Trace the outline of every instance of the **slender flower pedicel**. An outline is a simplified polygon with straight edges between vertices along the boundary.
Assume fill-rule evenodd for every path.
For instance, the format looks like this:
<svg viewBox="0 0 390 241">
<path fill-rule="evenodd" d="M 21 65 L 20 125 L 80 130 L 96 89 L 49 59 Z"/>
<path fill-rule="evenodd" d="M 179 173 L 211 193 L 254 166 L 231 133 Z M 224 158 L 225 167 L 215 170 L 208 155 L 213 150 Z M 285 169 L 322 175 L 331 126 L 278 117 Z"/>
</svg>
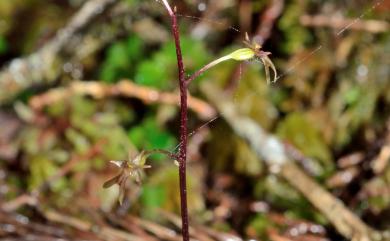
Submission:
<svg viewBox="0 0 390 241">
<path fill-rule="evenodd" d="M 250 43 L 248 36 L 246 32 L 246 38 L 243 44 L 247 45 L 247 48 L 243 48 L 236 50 L 231 53 L 221 57 L 209 63 L 197 71 L 186 80 L 187 85 L 192 81 L 198 77 L 207 70 L 220 63 L 229 60 L 243 61 L 250 60 L 254 58 L 260 59 L 263 64 L 265 68 L 265 72 L 267 83 L 271 83 L 270 70 L 269 72 L 270 67 L 274 73 L 272 82 L 276 82 L 277 78 L 277 71 L 273 63 L 268 56 L 272 53 L 266 52 L 261 50 L 261 46 L 256 43 Z"/>
</svg>

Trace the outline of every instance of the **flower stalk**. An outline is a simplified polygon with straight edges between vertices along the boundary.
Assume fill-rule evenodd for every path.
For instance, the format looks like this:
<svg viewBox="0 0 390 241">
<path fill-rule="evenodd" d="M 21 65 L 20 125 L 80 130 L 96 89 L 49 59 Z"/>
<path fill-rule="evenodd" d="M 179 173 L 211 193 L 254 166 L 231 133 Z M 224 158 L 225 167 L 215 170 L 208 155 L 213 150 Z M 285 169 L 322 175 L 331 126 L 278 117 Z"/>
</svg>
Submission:
<svg viewBox="0 0 390 241">
<path fill-rule="evenodd" d="M 187 125 L 188 116 L 187 95 L 187 89 L 188 85 L 185 78 L 185 73 L 182 54 L 180 42 L 180 37 L 176 14 L 176 9 L 172 10 L 167 0 L 162 0 L 163 3 L 169 14 L 171 18 L 172 33 L 174 38 L 175 44 L 177 61 L 180 95 L 180 144 L 181 144 L 178 155 L 179 169 L 180 195 L 181 209 L 182 229 L 182 233 L 183 241 L 189 241 L 189 223 L 188 219 L 187 196 L 186 173 L 187 143 L 188 132 Z"/>
<path fill-rule="evenodd" d="M 178 71 L 180 94 L 180 147 L 177 159 L 179 163 L 180 198 L 181 202 L 182 233 L 183 241 L 189 241 L 189 224 L 188 217 L 187 198 L 186 175 L 187 142 L 188 135 L 187 124 L 188 116 L 187 97 L 188 85 L 203 73 L 214 66 L 224 61 L 232 59 L 238 61 L 242 61 L 249 60 L 256 57 L 261 59 L 265 67 L 266 77 L 268 84 L 270 81 L 269 70 L 270 66 L 274 73 L 274 81 L 276 81 L 277 72 L 272 62 L 268 57 L 269 52 L 261 51 L 261 46 L 256 44 L 250 45 L 246 48 L 239 49 L 229 54 L 219 58 L 211 62 L 200 69 L 188 78 L 186 79 L 180 42 L 180 38 L 176 14 L 176 8 L 172 9 L 167 1 L 168 0 L 162 0 L 163 3 L 171 18 L 172 33 L 174 38 L 175 43 Z"/>
<path fill-rule="evenodd" d="M 186 79 L 181 47 L 179 30 L 176 13 L 176 8 L 172 9 L 167 0 L 161 0 L 167 11 L 171 19 L 172 34 L 174 38 L 178 70 L 178 75 L 180 94 L 180 141 L 178 154 L 164 150 L 158 149 L 146 151 L 142 151 L 134 158 L 129 157 L 128 161 L 110 161 L 122 169 L 120 173 L 116 176 L 104 183 L 103 187 L 107 188 L 115 184 L 120 185 L 120 191 L 119 202 L 122 203 L 128 177 L 132 176 L 139 185 L 141 182 L 141 177 L 143 170 L 152 167 L 145 164 L 148 156 L 155 153 L 159 153 L 164 154 L 178 162 L 179 170 L 180 194 L 182 229 L 183 241 L 190 241 L 187 201 L 186 168 L 188 131 L 187 126 L 188 116 L 187 93 L 189 84 L 207 70 L 220 63 L 231 59 L 238 61 L 243 61 L 258 58 L 261 60 L 265 67 L 267 82 L 270 82 L 270 74 L 269 67 L 274 71 L 274 81 L 276 81 L 277 75 L 275 67 L 270 59 L 268 58 L 269 52 L 261 51 L 261 46 L 256 44 L 250 45 L 248 35 L 246 37 L 248 41 L 244 42 L 248 47 L 236 50 L 209 63 L 197 71 Z"/>
</svg>

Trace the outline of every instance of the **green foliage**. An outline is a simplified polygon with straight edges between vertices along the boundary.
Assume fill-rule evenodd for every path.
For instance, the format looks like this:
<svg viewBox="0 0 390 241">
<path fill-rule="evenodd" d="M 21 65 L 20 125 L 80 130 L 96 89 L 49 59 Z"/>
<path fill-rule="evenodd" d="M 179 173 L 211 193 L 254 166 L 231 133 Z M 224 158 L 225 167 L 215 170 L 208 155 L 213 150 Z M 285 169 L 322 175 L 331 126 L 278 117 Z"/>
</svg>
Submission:
<svg viewBox="0 0 390 241">
<path fill-rule="evenodd" d="M 299 19 L 304 13 L 305 6 L 307 1 L 293 1 L 287 5 L 286 10 L 282 16 L 279 22 L 278 26 L 283 32 L 286 39 L 282 44 L 282 50 L 288 54 L 295 53 L 300 50 L 304 48 L 304 46 L 310 39 L 310 35 L 306 28 L 305 28 L 300 24 Z"/>
<path fill-rule="evenodd" d="M 272 175 L 270 175 L 260 180 L 256 184 L 254 192 L 255 196 L 260 197 L 265 197 L 265 199 L 272 203 L 277 203 L 281 207 L 288 208 L 292 208 L 297 205 L 302 201 L 301 197 L 299 193 L 277 177 Z"/>
<path fill-rule="evenodd" d="M 143 47 L 142 40 L 136 35 L 131 35 L 125 40 L 120 41 L 116 42 L 109 47 L 106 54 L 106 57 L 102 65 L 100 74 L 99 78 L 109 83 L 115 82 L 123 78 L 132 78 L 134 74 L 137 64 L 138 64 L 143 53 Z"/>
<path fill-rule="evenodd" d="M 65 135 L 66 137 L 73 145 L 74 150 L 78 153 L 85 153 L 90 148 L 90 144 L 87 138 L 81 133 L 71 128 L 69 128 L 65 131 Z"/>
<path fill-rule="evenodd" d="M 269 99 L 269 88 L 261 71 L 263 71 L 263 67 L 259 62 L 248 63 L 242 66 L 233 66 L 237 62 L 224 62 L 209 71 L 205 78 L 211 81 L 219 82 L 217 85 L 224 86 L 229 82 L 231 71 L 226 71 L 226 69 L 231 70 L 235 68 L 240 68 L 245 69 L 235 80 L 238 85 L 234 90 L 232 97 L 236 106 L 244 115 L 248 115 L 259 123 L 263 127 L 267 129 L 271 128 L 275 121 L 277 116 L 277 111 Z M 214 169 L 219 171 L 232 169 L 236 172 L 248 175 L 257 175 L 261 173 L 263 168 L 261 160 L 250 152 L 247 144 L 242 140 L 221 130 L 227 130 L 228 126 L 224 125 L 222 126 L 215 126 L 212 130 L 212 139 L 209 145 L 209 157 L 212 161 L 211 164 Z M 230 48 L 225 51 L 230 54 Z"/>
<path fill-rule="evenodd" d="M 326 3 L 304 0 L 286 2 L 281 15 L 275 21 L 271 36 L 264 50 L 272 52 L 272 60 L 277 57 L 278 71 L 284 76 L 275 84 L 267 85 L 264 64 L 273 67 L 269 62 L 256 62 L 252 49 L 230 43 L 241 43 L 242 35 L 229 30 L 221 31 L 224 26 L 234 26 L 237 22 L 227 16 L 236 16 L 238 10 L 252 9 L 248 19 L 262 15 L 270 1 L 252 1 L 250 6 L 243 1 L 221 1 L 215 14 L 221 17 L 215 20 L 179 17 L 184 58 L 187 76 L 224 53 L 237 60 L 252 60 L 247 62 L 226 61 L 204 73 L 200 78 L 215 83 L 228 94 L 241 114 L 255 120 L 265 130 L 289 141 L 307 156 L 304 165 L 320 182 L 335 172 L 334 167 L 338 159 L 345 154 L 358 151 L 364 153 L 364 160 L 372 160 L 382 146 L 389 116 L 390 90 L 388 53 L 390 49 L 389 33 L 377 33 L 349 29 L 336 37 L 334 28 L 319 26 L 303 26 L 299 19 L 305 14 L 322 14 L 335 10 L 352 19 L 362 14 L 361 8 L 371 8 L 370 4 L 342 3 L 335 0 Z M 29 109 L 27 102 L 35 95 L 48 89 L 32 88 L 21 92 L 16 99 L 25 105 L 12 103 L 1 110 L 0 155 L 15 149 L 15 155 L 0 163 L 0 185 L 5 203 L 26 192 L 39 187 L 68 164 L 70 160 L 77 160 L 66 175 L 49 184 L 49 191 L 43 190 L 39 198 L 42 203 L 69 215 L 70 208 L 76 218 L 80 218 L 78 204 L 91 201 L 92 209 L 116 213 L 121 190 L 125 190 L 130 206 L 119 210 L 149 218 L 158 222 L 162 220 L 155 208 L 180 213 L 178 169 L 166 155 L 154 154 L 146 163 L 157 159 L 157 164 L 137 175 L 142 177 L 142 185 L 136 186 L 134 180 L 122 183 L 123 189 L 114 188 L 102 189 L 103 182 L 119 172 L 108 160 L 125 160 L 129 151 L 158 149 L 173 150 L 177 143 L 177 126 L 170 120 L 178 120 L 177 106 L 140 104 L 121 97 L 96 99 L 77 96 L 51 103 L 41 111 Z M 191 218 L 214 229 L 247 234 L 247 238 L 267 240 L 270 230 L 282 236 L 303 219 L 331 227 L 306 199 L 278 175 L 266 173 L 263 161 L 251 151 L 246 141 L 237 136 L 225 121 L 221 119 L 210 126 L 209 140 L 197 134 L 191 143 L 203 143 L 190 149 L 198 153 L 201 161 L 189 162 L 188 190 Z M 163 6 L 155 1 L 122 0 L 121 7 L 129 3 L 135 25 L 145 19 L 150 25 L 143 25 L 121 40 L 116 40 L 104 50 L 80 60 L 85 79 L 100 79 L 107 84 L 112 84 L 123 78 L 128 78 L 139 84 L 171 92 L 177 88 L 177 64 L 173 41 L 161 43 L 170 32 L 169 19 Z M 83 1 L 71 1 L 66 4 L 37 0 L 0 1 L 0 55 L 7 63 L 9 54 L 22 56 L 32 53 L 46 44 L 60 26 L 65 26 L 68 19 Z M 359 172 L 350 185 L 338 186 L 332 194 L 341 199 L 355 213 L 379 229 L 386 229 L 389 221 L 381 219 L 390 205 L 388 186 L 390 179 L 390 167 L 377 172 L 366 163 L 354 166 Z M 15 135 L 10 135 L 10 140 L 3 140 L 8 134 L 8 124 L 3 125 L 3 112 L 12 112 L 11 105 L 23 122 Z M 269 213 L 262 214 L 248 213 L 247 204 L 241 214 L 241 203 L 250 203 L 263 200 L 270 208 Z M 178 8 L 178 14 L 202 16 L 205 12 L 198 11 L 194 1 L 184 1 Z M 363 20 L 374 19 L 383 22 L 387 16 L 380 3 L 365 14 Z M 203 27 L 207 25 L 213 27 L 201 41 L 189 38 L 190 27 Z M 88 33 L 86 44 L 90 41 L 95 47 L 95 27 L 90 30 L 88 26 L 83 33 Z M 267 214 L 282 215 L 290 224 L 280 224 Z M 156 29 L 166 34 L 149 45 L 148 38 L 155 35 Z M 19 16 L 31 16 L 31 21 L 21 30 Z M 218 211 L 231 207 L 231 216 L 221 218 Z M 56 84 L 61 85 L 70 79 L 59 75 Z M 205 98 L 191 88 L 191 94 L 201 99 Z M 311 235 L 297 238 L 328 239 Z M 105 28 L 103 32 L 109 34 L 117 30 Z M 71 58 L 64 51 L 58 57 Z M 246 28 L 246 17 L 239 21 Z M 189 118 L 197 122 L 196 113 Z M 359 192 L 350 188 L 359 185 Z M 65 87 L 58 86 L 58 90 L 66 91 Z M 145 167 L 142 157 L 139 166 Z M 158 26 L 150 29 L 144 26 Z M 28 216 L 35 223 L 36 218 Z M 211 55 L 210 50 L 219 54 Z"/>
<path fill-rule="evenodd" d="M 340 85 L 339 89 L 332 94 L 329 103 L 330 112 L 336 124 L 337 133 L 335 133 L 334 141 L 339 149 L 352 141 L 352 136 L 361 125 L 370 121 L 373 117 L 381 89 L 377 86 L 372 84 L 355 85 L 347 80 Z"/>
<path fill-rule="evenodd" d="M 271 221 L 270 221 L 266 214 L 257 214 L 249 223 L 246 228 L 246 232 L 250 235 L 255 237 L 259 237 L 265 240 L 267 240 L 268 234 L 267 235 L 267 230 L 271 228 L 275 228 L 277 226 Z"/>
<path fill-rule="evenodd" d="M 159 51 L 155 53 L 148 59 L 143 59 L 144 50 L 141 39 L 135 35 L 131 35 L 125 40 L 116 42 L 108 48 L 106 57 L 101 67 L 100 78 L 106 82 L 115 82 L 122 78 L 134 78 L 136 83 L 161 89 L 170 89 L 178 83 L 174 80 L 177 78 L 177 67 L 174 43 L 171 41 L 165 44 Z M 189 38 L 183 37 L 181 43 L 183 49 L 187 49 L 183 53 L 183 57 L 186 64 L 187 71 L 191 71 L 199 68 L 209 60 L 209 55 L 202 42 L 193 40 Z"/>
<path fill-rule="evenodd" d="M 331 170 L 333 170 L 334 165 L 331 159 L 331 154 L 329 149 L 320 133 L 312 123 L 306 118 L 304 114 L 296 112 L 290 114 L 282 121 L 278 124 L 277 131 L 278 136 L 289 141 L 300 150 L 307 156 L 317 159 L 321 162 L 322 170 L 317 170 L 319 171 L 318 175 L 322 175 Z"/>
<path fill-rule="evenodd" d="M 259 158 L 253 153 L 248 145 L 244 140 L 240 139 L 235 139 L 236 147 L 235 151 L 235 155 L 234 168 L 237 173 L 243 173 L 243 174 L 256 176 L 260 174 L 262 174 L 261 173 L 263 169 L 263 164 Z"/>
<path fill-rule="evenodd" d="M 208 146 L 209 159 L 213 161 L 210 162 L 211 169 L 216 172 L 222 172 L 224 171 L 237 173 L 250 176 L 257 176 L 263 173 L 263 165 L 262 160 L 257 157 L 250 149 L 247 143 L 243 139 L 237 138 L 234 134 L 221 131 L 220 130 L 228 127 L 224 124 L 221 124 L 221 126 L 215 126 L 212 131 L 212 136 L 213 138 Z"/>
<path fill-rule="evenodd" d="M 390 192 L 389 188 L 390 174 L 390 167 L 389 164 L 382 175 L 374 178 L 365 184 L 363 188 L 363 192 L 367 199 L 362 199 L 363 203 L 367 201 L 365 209 L 370 208 L 375 213 L 386 212 L 390 205 Z"/>
<path fill-rule="evenodd" d="M 8 50 L 8 44 L 6 40 L 3 36 L 0 35 L 0 55 L 6 53 Z"/>
<path fill-rule="evenodd" d="M 273 175 L 268 175 L 267 177 L 258 180 L 255 186 L 254 191 L 254 196 L 261 199 L 273 204 L 274 208 L 280 208 L 289 211 L 290 218 L 299 219 L 306 219 L 322 223 L 324 223 L 324 217 L 318 213 L 308 208 L 310 205 L 306 199 L 296 190 L 283 180 Z"/>
<path fill-rule="evenodd" d="M 228 61 L 220 64 L 209 70 L 205 76 L 208 81 L 212 81 L 222 88 L 230 84 L 234 81 L 234 84 L 237 85 L 233 91 L 232 97 L 235 103 L 242 113 L 248 115 L 260 123 L 263 128 L 268 129 L 273 125 L 278 114 L 276 109 L 270 101 L 272 97 L 269 93 L 270 89 L 266 81 L 264 67 L 262 63 L 258 62 L 253 62 L 247 63 L 243 62 L 239 63 L 232 61 Z M 231 49 L 237 49 L 237 47 L 223 49 L 219 55 L 229 55 L 233 50 Z M 233 70 L 237 71 L 238 75 L 231 79 Z"/>
<path fill-rule="evenodd" d="M 126 108 L 125 110 L 118 101 L 113 105 L 110 101 L 101 103 L 79 96 L 75 96 L 68 103 L 60 102 L 54 103 L 47 108 L 45 113 L 54 121 L 61 123 L 69 123 L 70 126 L 62 130 L 51 129 L 47 130 L 34 126 L 29 126 L 24 129 L 22 133 L 22 147 L 26 155 L 26 160 L 29 160 L 29 180 L 28 185 L 30 189 L 36 188 L 51 176 L 66 162 L 72 157 L 81 157 L 87 153 L 95 146 L 101 146 L 101 154 L 87 160 L 81 158 L 73 170 L 76 172 L 85 172 L 94 168 L 100 169 L 106 166 L 109 159 L 123 159 L 126 155 L 131 146 L 125 131 L 119 123 L 124 120 L 131 120 L 129 114 L 121 114 L 122 111 L 131 112 Z M 58 191 L 64 191 L 65 187 L 73 185 L 71 182 L 60 180 L 62 184 L 55 183 L 50 185 Z"/>
<path fill-rule="evenodd" d="M 379 123 L 381 119 L 387 119 L 386 111 L 380 111 L 378 103 L 389 103 L 389 82 L 385 69 L 388 69 L 388 64 L 386 50 L 390 48 L 389 40 L 389 35 L 384 35 L 380 41 L 387 44 L 383 46 L 380 44 L 374 45 L 370 48 L 363 46 L 359 46 L 358 50 L 354 55 L 347 68 L 343 71 L 338 72 L 336 76 L 337 80 L 337 86 L 331 93 L 327 105 L 328 110 L 334 124 L 335 133 L 333 139 L 335 145 L 335 149 L 339 150 L 352 142 L 354 136 L 366 125 L 370 123 Z M 373 59 L 378 60 L 374 62 L 369 61 Z"/>
<path fill-rule="evenodd" d="M 135 82 L 142 85 L 154 87 L 165 90 L 171 89 L 177 85 L 177 65 L 175 48 L 173 40 L 167 43 L 149 59 L 142 61 L 137 69 L 135 77 Z M 183 58 L 186 65 L 186 71 L 189 73 L 200 68 L 205 64 L 206 64 L 210 57 L 202 42 L 184 37 L 181 40 L 181 44 L 183 51 Z"/>
<path fill-rule="evenodd" d="M 31 190 L 38 187 L 43 184 L 43 182 L 56 173 L 59 168 L 59 165 L 65 161 L 69 157 L 67 153 L 60 149 L 58 141 L 53 133 L 47 132 L 45 136 L 42 136 L 41 130 L 35 127 L 28 127 L 23 130 L 22 135 L 22 147 L 27 155 L 26 156 L 26 160 L 28 160 L 28 167 L 30 174 L 28 180 L 27 187 Z M 51 183 L 49 184 L 53 187 L 57 186 L 57 191 L 59 182 Z M 40 142 L 36 142 L 39 138 Z"/>
<path fill-rule="evenodd" d="M 166 203 L 169 198 L 163 185 L 149 185 L 147 184 L 142 186 L 142 196 L 141 194 L 140 200 L 142 204 L 145 208 L 144 215 L 149 216 L 154 213 L 154 209 L 163 207 L 164 203 Z"/>
<path fill-rule="evenodd" d="M 240 110 L 255 120 L 263 127 L 268 130 L 274 123 L 278 115 L 277 111 L 271 102 L 269 93 L 270 87 L 265 80 L 263 72 L 263 66 L 259 63 L 255 62 L 246 67 L 245 72 L 242 73 L 238 80 L 238 85 L 236 89 L 233 97 Z"/>
<path fill-rule="evenodd" d="M 169 150 L 167 151 L 173 150 L 177 142 L 174 136 L 170 133 L 159 126 L 155 119 L 151 117 L 148 117 L 143 120 L 141 124 L 129 130 L 129 136 L 131 141 L 137 148 L 146 150 L 159 149 Z M 167 157 L 159 155 L 154 159 L 161 160 Z"/>
<path fill-rule="evenodd" d="M 29 184 L 30 189 L 36 188 L 40 186 L 46 180 L 51 176 L 55 174 L 58 169 L 58 167 L 50 160 L 45 156 L 43 155 L 38 155 L 33 158 L 30 159 L 29 168 L 30 166 L 30 177 L 28 181 L 28 186 Z"/>
<path fill-rule="evenodd" d="M 123 1 L 131 6 L 139 2 L 139 0 L 121 0 Z"/>
<path fill-rule="evenodd" d="M 118 109 L 111 109 L 113 106 L 109 104 L 103 105 L 104 111 L 100 112 L 101 107 L 95 104 L 97 103 L 83 98 L 73 98 L 73 111 L 70 116 L 72 126 L 76 128 L 93 143 L 96 143 L 100 141 L 104 141 L 103 150 L 103 154 L 111 159 L 122 159 L 126 156 L 128 148 L 130 144 L 125 133 L 123 128 L 119 125 L 121 121 Z M 118 102 L 117 104 L 118 108 L 120 105 Z M 81 144 L 86 142 L 80 141 Z"/>
<path fill-rule="evenodd" d="M 164 210 L 179 213 L 180 209 L 180 193 L 178 174 L 178 169 L 175 165 L 171 164 L 160 169 L 152 175 L 148 177 L 144 184 L 145 188 L 141 195 L 141 199 L 142 204 L 150 208 L 144 208 L 142 211 L 143 215 L 159 220 L 161 218 L 154 212 L 153 208 L 161 208 Z M 187 173 L 187 182 L 188 204 L 189 212 L 193 213 L 204 209 L 204 198 L 202 194 L 201 183 L 199 180 L 199 174 L 196 174 L 196 169 Z"/>
</svg>

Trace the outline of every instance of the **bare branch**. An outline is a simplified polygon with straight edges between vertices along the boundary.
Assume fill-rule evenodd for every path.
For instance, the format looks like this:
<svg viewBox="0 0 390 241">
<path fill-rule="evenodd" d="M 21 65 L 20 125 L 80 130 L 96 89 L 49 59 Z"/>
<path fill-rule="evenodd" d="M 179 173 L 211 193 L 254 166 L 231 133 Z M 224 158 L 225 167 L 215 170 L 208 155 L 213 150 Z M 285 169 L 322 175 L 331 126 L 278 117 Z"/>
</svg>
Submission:
<svg viewBox="0 0 390 241">
<path fill-rule="evenodd" d="M 96 234 L 101 238 L 105 240 L 118 240 L 137 241 L 141 241 L 145 239 L 134 235 L 114 228 L 102 226 L 95 225 L 87 221 L 82 220 L 75 217 L 70 216 L 62 214 L 54 210 L 48 210 L 46 211 L 42 211 L 42 214 L 50 221 L 67 225 L 73 228 L 83 231 L 92 231 Z"/>
<path fill-rule="evenodd" d="M 336 29 L 342 29 L 349 26 L 349 29 L 367 31 L 367 32 L 376 33 L 388 32 L 390 27 L 389 23 L 384 21 L 376 20 L 349 19 L 336 16 L 317 15 L 313 16 L 307 15 L 303 15 L 300 19 L 301 24 L 305 26 L 320 27 L 328 27 Z"/>
<path fill-rule="evenodd" d="M 179 105 L 180 96 L 176 93 L 162 92 L 156 89 L 138 85 L 129 80 L 123 80 L 116 84 L 110 85 L 97 81 L 74 81 L 67 87 L 60 87 L 51 89 L 47 92 L 32 97 L 29 102 L 30 106 L 36 110 L 40 110 L 46 106 L 58 101 L 70 98 L 74 95 L 88 95 L 96 99 L 116 97 L 119 96 L 141 99 L 145 104 L 159 103 L 173 105 Z M 205 102 L 190 95 L 188 97 L 188 107 L 198 114 L 201 119 L 208 120 L 212 118 L 216 115 L 215 109 L 206 102 Z"/>
</svg>

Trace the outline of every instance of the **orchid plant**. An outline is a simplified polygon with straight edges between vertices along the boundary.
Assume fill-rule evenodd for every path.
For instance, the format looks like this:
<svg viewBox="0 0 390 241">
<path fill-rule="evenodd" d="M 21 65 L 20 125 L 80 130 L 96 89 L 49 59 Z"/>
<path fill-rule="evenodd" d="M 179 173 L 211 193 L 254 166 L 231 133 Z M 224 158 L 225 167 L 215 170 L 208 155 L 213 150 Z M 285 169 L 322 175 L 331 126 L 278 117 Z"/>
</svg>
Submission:
<svg viewBox="0 0 390 241">
<path fill-rule="evenodd" d="M 187 97 L 188 85 L 207 70 L 220 63 L 228 60 L 245 61 L 255 59 L 261 61 L 265 68 L 265 72 L 267 83 L 271 83 L 270 68 L 273 72 L 272 82 L 277 81 L 277 72 L 275 66 L 268 56 L 272 53 L 263 51 L 260 45 L 254 42 L 250 42 L 248 34 L 246 32 L 244 43 L 247 47 L 238 49 L 207 64 L 187 78 L 185 77 L 185 73 L 180 42 L 179 30 L 176 15 L 176 6 L 173 10 L 166 0 L 161 0 L 171 18 L 172 32 L 175 42 L 180 90 L 180 141 L 178 154 L 164 150 L 142 151 L 132 159 L 129 154 L 129 159 L 125 161 L 110 161 L 121 169 L 119 174 L 104 183 L 104 187 L 107 188 L 115 184 L 120 186 L 119 202 L 122 203 L 125 192 L 127 179 L 132 176 L 137 184 L 141 184 L 141 176 L 144 169 L 151 168 L 151 166 L 145 163 L 150 154 L 157 153 L 162 153 L 173 159 L 179 167 L 180 193 L 181 205 L 182 231 L 183 241 L 189 241 L 188 216 L 187 206 L 186 173 L 187 137 L 189 137 L 187 129 L 187 118 L 188 114 L 187 101 Z"/>
</svg>

